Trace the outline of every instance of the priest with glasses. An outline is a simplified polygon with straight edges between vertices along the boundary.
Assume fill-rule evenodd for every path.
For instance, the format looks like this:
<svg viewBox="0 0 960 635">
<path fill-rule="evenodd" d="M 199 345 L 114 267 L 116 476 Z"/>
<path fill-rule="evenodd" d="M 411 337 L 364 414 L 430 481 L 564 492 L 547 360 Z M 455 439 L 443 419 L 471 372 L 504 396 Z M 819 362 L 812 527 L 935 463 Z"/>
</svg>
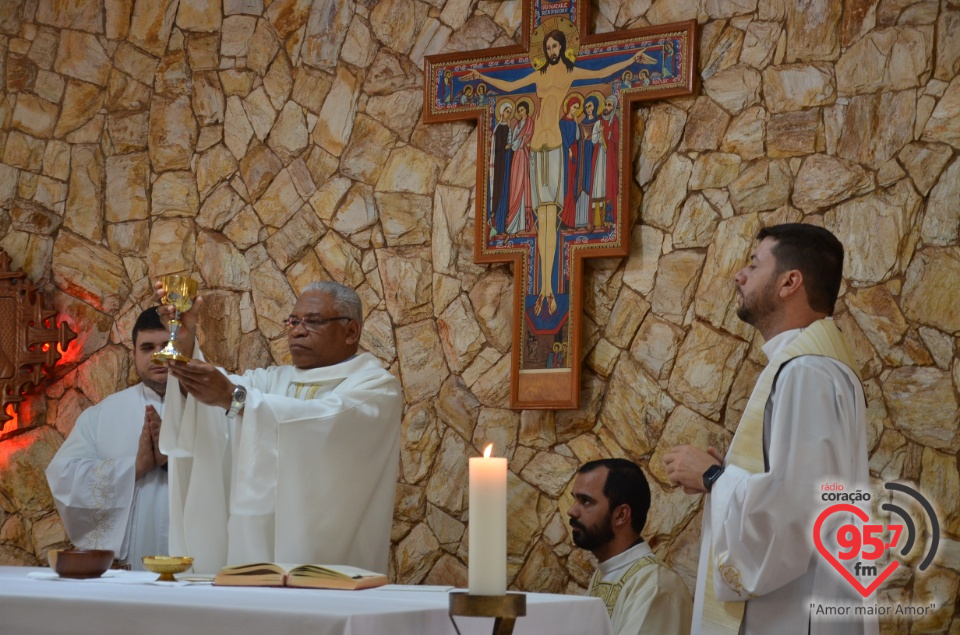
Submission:
<svg viewBox="0 0 960 635">
<path fill-rule="evenodd" d="M 357 353 L 362 325 L 362 303 L 354 290 L 332 281 L 307 285 L 285 322 L 292 365 L 249 370 L 233 376 L 205 361 L 195 342 L 197 305 L 182 316 L 180 351 L 195 358 L 188 363 L 170 362 L 169 385 L 160 436 L 160 449 L 169 457 L 170 515 L 170 553 L 193 556 L 195 572 L 214 573 L 224 566 L 260 562 L 344 564 L 386 573 L 398 465 L 402 404 L 400 384 L 371 353 Z M 165 319 L 172 317 L 171 306 L 160 308 Z"/>
</svg>

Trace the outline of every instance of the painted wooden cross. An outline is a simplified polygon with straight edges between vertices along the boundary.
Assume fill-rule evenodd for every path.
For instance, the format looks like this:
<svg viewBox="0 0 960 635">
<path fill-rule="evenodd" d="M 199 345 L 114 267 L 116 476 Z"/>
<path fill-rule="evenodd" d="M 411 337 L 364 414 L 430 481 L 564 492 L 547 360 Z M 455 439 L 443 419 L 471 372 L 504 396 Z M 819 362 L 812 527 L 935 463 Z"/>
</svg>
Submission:
<svg viewBox="0 0 960 635">
<path fill-rule="evenodd" d="M 693 93 L 695 87 L 696 21 L 597 35 L 586 35 L 589 6 L 586 0 L 523 0 L 522 44 L 482 51 L 431 56 L 425 59 L 425 123 L 472 119 L 478 123 L 475 261 L 481 263 L 513 261 L 515 274 L 511 408 L 577 408 L 579 403 L 581 288 L 584 258 L 626 256 L 629 248 L 629 203 L 631 182 L 631 103 Z"/>
</svg>

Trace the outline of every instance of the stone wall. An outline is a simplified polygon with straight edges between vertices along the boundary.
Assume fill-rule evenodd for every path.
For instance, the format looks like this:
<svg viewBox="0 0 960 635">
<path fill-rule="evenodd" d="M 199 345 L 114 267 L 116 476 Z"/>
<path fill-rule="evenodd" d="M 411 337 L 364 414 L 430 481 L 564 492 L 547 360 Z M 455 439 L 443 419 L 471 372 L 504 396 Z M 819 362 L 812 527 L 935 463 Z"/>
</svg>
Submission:
<svg viewBox="0 0 960 635">
<path fill-rule="evenodd" d="M 669 486 L 660 460 L 665 449 L 684 440 L 726 448 L 754 380 L 764 363 L 756 333 L 736 320 L 731 282 L 761 225 L 798 220 L 828 226 L 849 251 L 837 319 L 855 343 L 869 401 L 871 467 L 877 483 L 906 478 L 938 504 L 943 535 L 938 562 L 924 574 L 899 573 L 881 596 L 938 606 L 923 622 L 887 621 L 886 630 L 960 631 L 955 605 L 960 585 L 960 422 L 958 418 L 960 289 L 960 3 L 953 0 L 599 0 L 592 14 L 597 32 L 695 18 L 701 23 L 700 94 L 638 108 L 634 117 L 635 177 L 631 256 L 586 265 L 582 410 L 513 412 L 507 408 L 512 280 L 509 268 L 472 263 L 476 134 L 471 124 L 422 125 L 422 56 L 508 44 L 518 38 L 519 0 L 6 0 L 0 4 L 0 243 L 44 290 L 80 336 L 45 393 L 33 396 L 0 439 L 0 563 L 34 564 L 65 538 L 41 472 L 82 409 L 134 380 L 129 358 L 131 322 L 151 296 L 151 279 L 177 271 L 198 277 L 206 288 L 203 346 L 217 362 L 235 370 L 287 360 L 281 320 L 308 281 L 333 278 L 357 288 L 367 308 L 363 347 L 381 358 L 403 382 L 406 403 L 391 575 L 396 581 L 465 584 L 466 458 L 492 439 L 510 458 L 509 576 L 514 589 L 579 593 L 588 582 L 592 559 L 570 546 L 565 519 L 573 473 L 586 460 L 611 455 L 636 458 L 652 478 L 653 506 L 646 534 L 658 553 L 692 585 L 699 548 L 700 501 Z"/>
</svg>

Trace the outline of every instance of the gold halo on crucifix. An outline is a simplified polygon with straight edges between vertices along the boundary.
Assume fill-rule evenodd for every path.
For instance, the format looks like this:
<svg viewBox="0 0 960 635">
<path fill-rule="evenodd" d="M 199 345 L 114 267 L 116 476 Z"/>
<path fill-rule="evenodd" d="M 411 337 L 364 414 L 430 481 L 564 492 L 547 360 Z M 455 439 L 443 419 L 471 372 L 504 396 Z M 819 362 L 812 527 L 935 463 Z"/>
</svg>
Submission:
<svg viewBox="0 0 960 635">
<path fill-rule="evenodd" d="M 558 31 L 564 35 L 566 42 L 564 54 L 571 63 L 575 61 L 580 49 L 579 31 L 573 22 L 566 17 L 556 16 L 543 21 L 532 33 L 530 41 L 530 60 L 534 70 L 540 70 L 548 63 L 544 51 L 544 38 L 553 31 Z"/>
</svg>

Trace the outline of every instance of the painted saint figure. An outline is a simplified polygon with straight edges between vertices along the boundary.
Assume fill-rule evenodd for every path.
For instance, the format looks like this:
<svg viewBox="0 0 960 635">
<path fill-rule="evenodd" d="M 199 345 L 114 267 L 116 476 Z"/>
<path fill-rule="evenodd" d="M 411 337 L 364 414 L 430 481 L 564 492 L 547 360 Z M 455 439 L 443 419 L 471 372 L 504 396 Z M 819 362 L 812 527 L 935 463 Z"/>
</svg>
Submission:
<svg viewBox="0 0 960 635">
<path fill-rule="evenodd" d="M 605 99 L 604 109 L 600 119 L 595 123 L 593 131 L 593 140 L 596 148 L 594 160 L 591 228 L 606 228 L 608 216 L 611 220 L 616 213 L 619 169 L 618 161 L 619 153 L 619 137 L 620 127 L 617 111 L 618 99 L 612 95 Z"/>
<path fill-rule="evenodd" d="M 564 195 L 561 213 L 561 226 L 565 229 L 573 229 L 576 225 L 576 196 L 578 179 L 579 175 L 577 170 L 581 136 L 577 119 L 584 98 L 577 93 L 573 93 L 566 100 L 564 109 L 565 113 L 564 118 L 560 122 L 561 133 L 563 142 L 564 172 Z"/>
<path fill-rule="evenodd" d="M 593 170 L 595 147 L 593 140 L 593 130 L 598 120 L 597 115 L 600 109 L 600 100 L 596 94 L 591 94 L 583 102 L 584 117 L 579 123 L 579 132 L 581 140 L 576 172 L 577 176 L 575 199 L 576 203 L 575 226 L 579 229 L 587 229 L 590 223 L 590 207 L 592 194 Z"/>
<path fill-rule="evenodd" d="M 512 160 L 509 180 L 509 201 L 506 233 L 511 234 L 525 233 L 533 229 L 533 215 L 531 203 L 530 164 L 530 144 L 534 134 L 534 120 L 530 117 L 531 103 L 529 99 L 522 99 L 517 102 L 516 111 L 517 122 L 511 130 L 510 141 Z"/>
<path fill-rule="evenodd" d="M 534 205 L 537 209 L 537 299 L 532 310 L 538 316 L 545 307 L 549 314 L 556 312 L 555 284 L 553 279 L 558 249 L 558 218 L 563 196 L 563 164 L 562 137 L 559 124 L 563 102 L 575 81 L 601 79 L 625 69 L 635 63 L 649 64 L 656 62 L 641 49 L 626 59 L 603 68 L 592 70 L 576 67 L 573 50 L 567 50 L 567 36 L 560 30 L 553 30 L 544 36 L 542 52 L 546 62 L 538 72 L 532 71 L 525 77 L 511 82 L 484 75 L 476 70 L 470 70 L 465 76 L 467 80 L 481 79 L 495 88 L 508 93 L 534 85 L 539 102 L 530 150 L 531 190 Z M 518 156 L 515 149 L 513 174 L 515 174 Z"/>
<path fill-rule="evenodd" d="M 506 232 L 510 176 L 513 152 L 510 143 L 510 122 L 513 116 L 513 101 L 505 100 L 498 105 L 498 117 L 493 130 L 492 165 L 493 179 L 490 206 L 492 217 L 490 236 L 501 235 Z"/>
</svg>

